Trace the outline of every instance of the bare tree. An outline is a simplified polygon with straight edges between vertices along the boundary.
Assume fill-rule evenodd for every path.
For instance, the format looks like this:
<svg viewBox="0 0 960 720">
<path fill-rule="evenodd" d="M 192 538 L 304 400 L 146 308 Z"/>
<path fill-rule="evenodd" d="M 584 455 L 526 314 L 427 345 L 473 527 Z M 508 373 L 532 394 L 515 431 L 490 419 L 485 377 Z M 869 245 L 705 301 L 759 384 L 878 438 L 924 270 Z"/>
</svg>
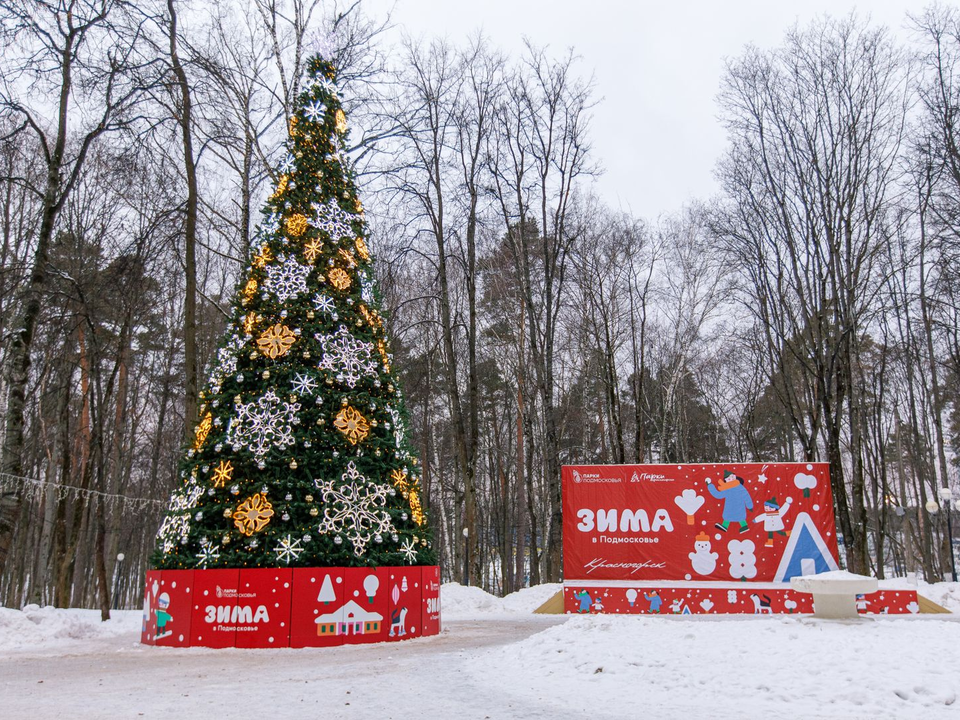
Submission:
<svg viewBox="0 0 960 720">
<path fill-rule="evenodd" d="M 0 472 L 13 476 L 22 476 L 25 398 L 35 326 L 41 311 L 41 291 L 45 282 L 49 250 L 59 214 L 82 173 L 90 149 L 102 135 L 128 127 L 140 91 L 126 76 L 139 29 L 120 31 L 121 3 L 110 0 L 62 0 L 55 2 L 0 2 L 0 10 L 8 19 L 2 30 L 7 52 L 0 93 L 0 111 L 16 123 L 12 132 L 34 133 L 42 153 L 46 170 L 42 185 L 30 189 L 42 198 L 40 222 L 31 267 L 29 283 L 25 286 L 6 361 L 8 395 Z M 12 529 L 20 509 L 20 494 L 15 490 L 0 492 L 0 572 L 3 568 L 10 546 Z M 55 110 L 54 123 L 47 121 L 50 106 Z"/>
<path fill-rule="evenodd" d="M 885 31 L 871 29 L 853 16 L 841 21 L 821 20 L 806 29 L 790 30 L 784 47 L 767 53 L 752 49 L 729 65 L 721 100 L 731 145 L 719 174 L 729 201 L 717 228 L 745 281 L 748 307 L 767 339 L 772 368 L 782 373 L 790 363 L 801 371 L 808 397 L 803 403 L 786 383 L 782 387 L 798 433 L 806 436 L 806 456 L 816 455 L 815 438 L 822 438 L 830 464 L 838 518 L 850 568 L 861 572 L 867 569 L 866 515 L 864 503 L 863 426 L 854 378 L 864 331 L 874 309 L 881 274 L 880 255 L 888 233 L 890 203 L 897 193 L 898 162 L 910 92 L 903 59 Z M 848 472 L 844 446 L 850 447 Z"/>
</svg>

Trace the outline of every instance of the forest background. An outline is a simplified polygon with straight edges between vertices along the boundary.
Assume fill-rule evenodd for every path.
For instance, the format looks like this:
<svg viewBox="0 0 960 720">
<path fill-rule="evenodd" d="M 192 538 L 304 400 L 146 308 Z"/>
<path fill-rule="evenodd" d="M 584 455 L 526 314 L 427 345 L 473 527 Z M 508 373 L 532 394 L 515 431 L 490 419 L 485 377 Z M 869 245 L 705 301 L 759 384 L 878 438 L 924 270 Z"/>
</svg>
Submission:
<svg viewBox="0 0 960 720">
<path fill-rule="evenodd" d="M 281 156 L 286 123 L 309 53 L 327 46 L 340 68 L 354 162 L 406 397 L 445 579 L 468 580 L 498 594 L 561 577 L 560 466 L 565 463 L 828 461 L 845 566 L 853 571 L 943 578 L 952 558 L 942 487 L 958 489 L 955 449 L 960 441 L 960 12 L 936 4 L 903 19 L 907 32 L 894 32 L 857 14 L 794 25 L 768 47 L 747 47 L 726 62 L 716 105 L 728 145 L 716 165 L 717 193 L 648 219 L 611 207 L 595 181 L 616 158 L 596 156 L 592 121 L 600 99 L 586 58 L 532 41 L 510 55 L 479 34 L 458 40 L 395 36 L 389 15 L 356 1 L 238 0 L 198 3 L 103 0 L 0 1 L 0 299 L 2 451 L 0 458 L 0 604 L 137 606 L 142 578 L 203 382 Z"/>
</svg>

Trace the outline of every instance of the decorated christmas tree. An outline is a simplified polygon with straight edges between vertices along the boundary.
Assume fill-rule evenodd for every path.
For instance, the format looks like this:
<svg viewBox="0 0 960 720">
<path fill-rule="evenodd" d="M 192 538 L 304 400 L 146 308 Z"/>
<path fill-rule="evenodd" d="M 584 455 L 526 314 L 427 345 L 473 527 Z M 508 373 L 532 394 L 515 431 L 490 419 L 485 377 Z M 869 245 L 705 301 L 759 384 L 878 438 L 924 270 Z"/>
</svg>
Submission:
<svg viewBox="0 0 960 720">
<path fill-rule="evenodd" d="M 391 363 L 388 340 L 376 290 L 363 213 L 344 148 L 347 126 L 337 93 L 335 67 L 316 56 L 308 62 L 308 81 L 289 123 L 288 151 L 258 231 L 250 264 L 240 280 L 230 323 L 202 394 L 194 439 L 181 461 L 178 486 L 159 532 L 154 565 L 162 569 L 233 567 L 433 565 L 435 556 L 424 512 L 417 458 L 410 451 L 403 399 Z"/>
</svg>

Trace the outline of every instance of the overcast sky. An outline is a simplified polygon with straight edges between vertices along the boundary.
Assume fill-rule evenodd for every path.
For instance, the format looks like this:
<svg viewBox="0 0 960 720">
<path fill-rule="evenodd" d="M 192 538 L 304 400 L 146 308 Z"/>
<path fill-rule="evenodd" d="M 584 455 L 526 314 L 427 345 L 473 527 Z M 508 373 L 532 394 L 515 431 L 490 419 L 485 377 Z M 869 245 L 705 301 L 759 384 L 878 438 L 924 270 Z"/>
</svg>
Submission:
<svg viewBox="0 0 960 720">
<path fill-rule="evenodd" d="M 766 48 L 780 45 L 786 29 L 798 20 L 803 25 L 825 13 L 842 17 L 856 8 L 906 39 L 904 26 L 908 10 L 915 13 L 927 5 L 926 0 L 873 0 L 859 3 L 842 0 L 780 0 L 750 1 L 682 0 L 655 2 L 619 0 L 478 0 L 395 0 L 368 0 L 367 9 L 374 14 L 394 6 L 393 18 L 398 30 L 416 36 L 445 36 L 457 43 L 481 28 L 493 44 L 518 55 L 525 35 L 537 45 L 548 45 L 559 55 L 572 45 L 581 57 L 580 69 L 585 76 L 595 75 L 599 103 L 594 112 L 592 135 L 595 153 L 606 173 L 597 181 L 597 192 L 609 204 L 648 219 L 676 210 L 691 197 L 707 198 L 717 190 L 712 171 L 724 147 L 724 133 L 717 120 L 716 97 L 726 57 L 738 56 L 747 43 Z"/>
</svg>

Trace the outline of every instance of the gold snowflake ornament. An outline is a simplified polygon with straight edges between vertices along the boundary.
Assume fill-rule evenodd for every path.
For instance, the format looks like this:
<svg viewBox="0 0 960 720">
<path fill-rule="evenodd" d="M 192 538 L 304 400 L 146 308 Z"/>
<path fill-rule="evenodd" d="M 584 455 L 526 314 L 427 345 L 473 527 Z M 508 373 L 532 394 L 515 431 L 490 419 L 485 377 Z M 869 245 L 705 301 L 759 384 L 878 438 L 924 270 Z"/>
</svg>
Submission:
<svg viewBox="0 0 960 720">
<path fill-rule="evenodd" d="M 347 405 L 341 409 L 334 422 L 334 426 L 344 434 L 349 442 L 354 445 L 364 440 L 369 433 L 370 425 L 363 415 L 351 406 Z"/>
<path fill-rule="evenodd" d="M 410 484 L 407 479 L 408 477 L 406 470 L 398 469 L 391 470 L 390 478 L 395 487 L 399 490 L 405 498 L 409 490 Z"/>
<path fill-rule="evenodd" d="M 409 490 L 408 499 L 411 509 L 411 516 L 418 526 L 422 526 L 425 520 L 424 515 L 417 490 Z"/>
<path fill-rule="evenodd" d="M 267 245 L 263 245 L 261 248 L 259 253 L 254 257 L 253 262 L 254 267 L 260 268 L 264 268 L 266 264 L 273 260 L 272 252 Z"/>
<path fill-rule="evenodd" d="M 279 323 L 268 328 L 257 341 L 258 348 L 265 355 L 272 359 L 281 357 L 287 353 L 296 340 L 296 336 L 290 329 Z"/>
<path fill-rule="evenodd" d="M 233 514 L 234 523 L 240 532 L 248 536 L 260 531 L 267 525 L 274 514 L 271 504 L 263 493 L 257 493 L 241 503 Z"/>
<path fill-rule="evenodd" d="M 368 261 L 370 259 L 370 255 L 369 250 L 367 245 L 362 237 L 358 237 L 356 240 L 355 245 L 357 253 L 364 261 Z"/>
<path fill-rule="evenodd" d="M 304 254 L 309 262 L 314 262 L 319 255 L 322 249 L 322 245 L 319 239 L 314 238 L 309 242 L 304 245 Z"/>
<path fill-rule="evenodd" d="M 288 175 L 284 174 L 285 175 L 281 175 L 275 191 L 272 197 L 275 200 L 280 198 L 286 190 L 289 178 Z"/>
<path fill-rule="evenodd" d="M 328 274 L 328 278 L 335 288 L 342 291 L 346 290 L 350 287 L 352 282 L 349 274 L 339 267 L 334 267 Z"/>
<path fill-rule="evenodd" d="M 221 461 L 214 469 L 213 482 L 214 486 L 218 488 L 222 487 L 232 479 L 233 467 L 231 461 Z"/>
<path fill-rule="evenodd" d="M 308 226 L 308 221 L 307 217 L 301 214 L 295 214 L 286 219 L 286 229 L 289 234 L 294 237 L 299 237 L 305 232 Z"/>
<path fill-rule="evenodd" d="M 199 449 L 205 441 L 212 427 L 212 415 L 208 412 L 196 427 L 195 432 L 196 437 L 194 447 L 195 449 Z"/>
</svg>

